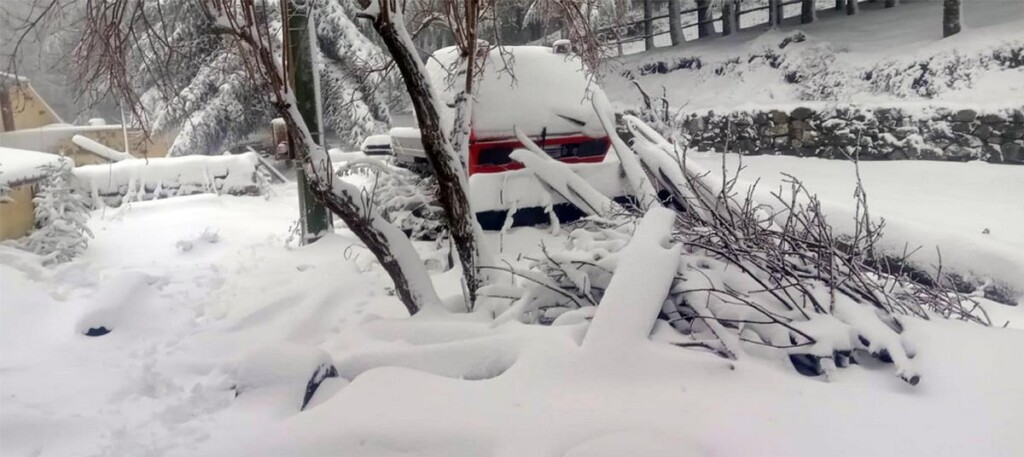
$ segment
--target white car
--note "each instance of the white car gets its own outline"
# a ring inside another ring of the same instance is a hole
[[[366,156],[385,155],[392,155],[391,139],[391,135],[372,135],[365,138],[361,145],[360,149]]]

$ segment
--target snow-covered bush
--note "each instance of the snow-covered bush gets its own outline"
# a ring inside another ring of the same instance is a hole
[[[84,252],[88,246],[92,234],[87,224],[89,213],[86,199],[75,192],[74,175],[70,165],[46,166],[48,177],[40,186],[34,200],[36,228],[25,237],[14,242],[19,246],[44,257],[44,264],[54,264],[68,262]]]
[[[445,214],[436,199],[436,178],[429,175],[425,176],[402,169],[393,167],[372,166],[359,168],[372,169],[372,183],[368,190],[366,196],[379,211],[384,218],[399,228],[414,240],[438,240],[445,228]],[[352,173],[353,168],[345,167],[343,173]]]

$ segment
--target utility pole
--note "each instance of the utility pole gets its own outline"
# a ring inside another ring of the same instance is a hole
[[[289,77],[298,110],[306,124],[314,142],[322,146],[318,100],[319,96],[313,57],[314,47],[314,39],[312,21],[312,0],[291,0],[285,3],[288,7],[281,13],[286,15],[288,47]],[[296,163],[296,178],[299,194],[301,241],[303,245],[314,242],[333,230],[333,217],[322,201],[318,200],[309,184],[301,163]],[[300,161],[304,159],[295,155],[294,141],[289,141],[293,160]]]

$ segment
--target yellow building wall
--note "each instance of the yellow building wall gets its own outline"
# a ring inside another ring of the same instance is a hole
[[[3,88],[7,93],[11,111],[13,115],[14,129],[17,130],[35,128],[61,122],[59,116],[52,110],[32,87],[26,83],[19,84],[10,84]]]
[[[167,139],[160,137],[146,139],[144,134],[139,131],[129,131],[128,136],[131,155],[140,158],[157,158],[166,156],[170,145]],[[108,163],[109,161],[81,148],[73,143],[70,137],[61,141],[55,151],[43,151],[61,154],[72,159],[76,166]],[[124,134],[119,128],[101,131],[89,131],[77,133],[117,151],[125,151],[124,144]]]
[[[34,194],[34,184],[24,184],[13,188],[5,195],[10,199],[0,203],[0,240],[16,239],[26,235],[33,229],[35,223],[34,216],[34,207],[32,201]]]

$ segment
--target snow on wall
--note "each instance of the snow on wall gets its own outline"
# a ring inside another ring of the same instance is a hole
[[[254,152],[239,155],[174,157],[124,161],[105,165],[90,165],[79,167],[74,170],[82,190],[96,197],[105,197],[106,202],[115,204],[122,199],[147,199],[210,192],[238,195],[259,193],[260,186],[257,172],[258,158]]]
[[[55,166],[68,161],[61,156],[33,151],[0,147],[0,185],[7,186],[13,186],[43,177],[46,173],[43,167],[50,166]]]

